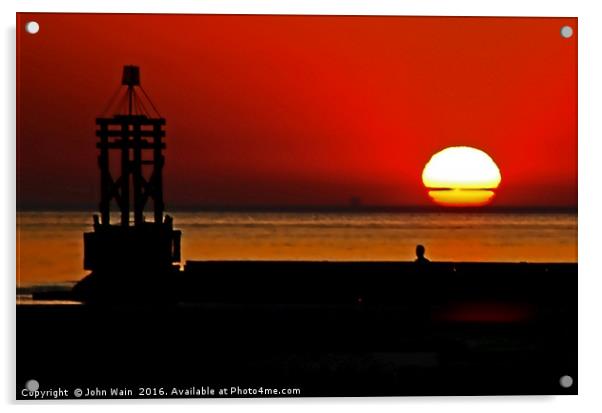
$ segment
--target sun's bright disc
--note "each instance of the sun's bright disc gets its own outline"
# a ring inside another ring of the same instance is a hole
[[[448,206],[480,206],[488,204],[493,198],[495,194],[492,190],[497,188],[502,180],[499,168],[490,156],[481,150],[470,147],[461,146],[447,148],[433,155],[423,170],[422,179],[425,186],[430,189],[429,196],[438,204]]]
[[[428,192],[429,195],[435,203],[446,206],[481,206],[489,204],[495,195],[494,191],[486,190],[472,190],[453,189],[449,190],[432,190]]]

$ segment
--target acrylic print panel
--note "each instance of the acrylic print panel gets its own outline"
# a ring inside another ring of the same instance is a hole
[[[17,398],[144,398],[556,394],[577,394],[577,20],[573,18],[498,18],[345,16],[33,14],[18,14],[17,36],[18,160],[17,373]]]

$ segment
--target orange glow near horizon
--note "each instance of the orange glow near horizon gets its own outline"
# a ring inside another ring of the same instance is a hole
[[[497,188],[501,181],[501,174],[498,167],[490,156],[479,149],[463,146],[449,147],[433,155],[424,168],[422,175],[424,186],[430,189],[429,195],[435,203],[445,206],[481,206],[489,204],[495,195],[493,189]]]

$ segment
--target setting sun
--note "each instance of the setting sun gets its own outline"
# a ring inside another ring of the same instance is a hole
[[[498,167],[490,156],[481,150],[470,147],[460,146],[458,147],[449,147],[433,155],[424,168],[422,178],[425,187],[429,189],[429,195],[435,203],[446,206],[481,206],[490,203],[495,194],[493,190],[497,188],[501,181],[501,175]]]

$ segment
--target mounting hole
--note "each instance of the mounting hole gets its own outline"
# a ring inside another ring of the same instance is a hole
[[[38,390],[40,386],[38,381],[34,379],[33,379],[26,381],[25,386],[26,390],[31,391],[29,392],[34,392]]]
[[[30,34],[35,34],[39,32],[40,27],[38,22],[35,21],[31,21],[26,23],[25,28],[26,32]]]
[[[573,379],[572,377],[568,375],[565,375],[560,378],[559,382],[562,388],[570,388],[573,384]]]
[[[571,26],[565,25],[567,26],[563,26],[560,30],[560,33],[563,38],[571,38],[573,35],[573,29]]]

